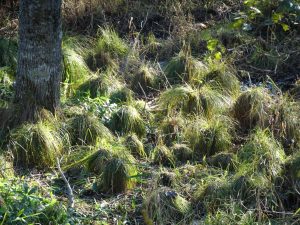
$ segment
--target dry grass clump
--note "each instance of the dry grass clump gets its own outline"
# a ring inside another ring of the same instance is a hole
[[[122,135],[131,133],[135,133],[138,137],[142,137],[146,134],[146,130],[145,123],[143,119],[139,113],[134,107],[125,105],[124,104],[117,112],[113,113],[112,117],[110,121],[109,125],[112,131],[120,135]]]
[[[232,140],[231,129],[232,123],[229,118],[223,117],[225,118],[219,117],[221,118],[214,118],[209,120],[199,119],[190,122],[185,132],[185,139],[187,140],[194,151],[194,155],[199,159],[205,156],[211,156],[215,154],[221,152],[227,152],[232,144]]]
[[[162,225],[167,224],[188,224],[190,219],[191,205],[187,200],[182,197],[175,191],[169,188],[163,187],[153,191],[144,201],[143,208],[142,212],[145,224],[149,225],[154,224]]]
[[[239,163],[243,165],[247,170],[249,172],[253,174],[263,174],[268,176],[273,177],[280,175],[282,171],[282,167],[284,163],[285,157],[285,153],[281,145],[277,142],[269,131],[265,130],[257,129],[250,137],[249,141],[247,141],[243,147],[239,150],[238,155],[238,159]]]
[[[10,144],[14,158],[14,165],[29,168],[47,169],[55,165],[56,161],[56,157],[60,156],[62,153],[63,146],[61,138],[55,130],[52,125],[44,122],[39,122],[36,124],[25,124],[20,127],[13,130],[10,136]]]
[[[151,158],[153,162],[154,163],[159,165],[170,166],[175,166],[175,161],[173,153],[171,152],[169,148],[164,145],[160,144],[159,143],[153,150],[151,154]]]
[[[130,162],[127,162],[122,159],[118,158],[112,158],[112,159],[108,161],[103,172],[100,177],[97,184],[97,191],[100,192],[110,193],[113,194],[126,192],[126,191],[135,187],[136,181],[133,177],[137,175],[137,171],[134,165],[131,165]]]
[[[257,126],[263,128],[267,127],[270,115],[272,103],[272,99],[268,92],[265,88],[259,87],[249,89],[240,95],[237,99],[233,107],[233,115],[235,119],[239,122],[242,129],[251,129]]]
[[[144,146],[143,144],[135,134],[131,134],[127,136],[125,140],[125,147],[130,151],[132,155],[137,157],[144,158],[147,156],[145,150],[144,151]]]
[[[179,116],[175,117],[168,117],[163,120],[160,126],[161,133],[163,142],[168,146],[171,146],[173,142],[178,141],[180,141],[182,138],[182,133],[184,126],[185,123],[183,119]]]
[[[192,149],[185,144],[174,144],[171,148],[171,150],[173,154],[174,155],[177,162],[186,163],[188,161],[193,159],[193,154],[194,154]]]
[[[93,115],[85,112],[83,113],[79,113],[74,115],[68,122],[68,130],[70,134],[71,140],[72,145],[96,145],[98,141],[102,138],[112,138],[112,135],[108,128],[105,127],[100,120],[100,119]]]

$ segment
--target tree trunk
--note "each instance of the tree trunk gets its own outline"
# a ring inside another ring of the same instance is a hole
[[[62,69],[61,60],[62,59],[61,48],[62,35],[61,28],[61,0],[20,0],[19,29],[19,47],[17,73],[15,89],[15,103],[20,106],[21,114],[19,119],[22,121],[35,121],[38,113],[40,109],[46,109],[54,113],[59,105],[61,73]]]

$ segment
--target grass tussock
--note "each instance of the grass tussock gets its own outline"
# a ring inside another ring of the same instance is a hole
[[[193,151],[188,145],[184,144],[174,144],[171,148],[171,150],[177,162],[185,163],[193,159]]]
[[[197,60],[191,56],[189,50],[182,50],[179,54],[174,57],[169,61],[164,70],[165,73],[168,80],[171,84],[177,84],[190,81],[195,77],[197,77],[199,73],[206,69],[206,66],[201,62]]]
[[[125,87],[118,89],[114,91],[110,94],[110,99],[112,103],[120,104],[121,103],[130,103],[132,102],[134,98],[133,97],[134,94],[133,91]]]
[[[107,162],[106,166],[97,184],[97,191],[99,192],[112,193],[110,194],[122,193],[126,192],[126,191],[135,187],[136,183],[135,179],[133,177],[137,175],[137,171],[134,165],[130,165],[130,163],[118,158],[113,158]]]
[[[285,160],[285,152],[280,144],[272,135],[268,130],[264,130],[258,129],[251,135],[249,141],[247,141],[243,147],[239,150],[238,155],[238,161],[249,171],[253,174],[257,173],[258,174],[262,174],[267,175],[271,177],[274,177],[281,174],[283,165]]]
[[[157,77],[158,79],[157,72],[154,68],[149,65],[145,64],[142,64],[132,77],[130,83],[131,89],[136,93],[140,95],[144,95],[152,91],[152,90],[155,86],[157,82]]]
[[[205,156],[211,156],[215,154],[221,152],[227,152],[232,145],[232,138],[231,129],[232,123],[230,119],[225,117],[224,118],[220,117],[221,118],[214,118],[209,120],[199,119],[190,122],[185,132],[185,138],[189,143],[194,151],[194,154],[196,158],[200,159]]]
[[[31,168],[35,167],[41,169],[46,169],[51,167],[55,165],[56,161],[56,157],[59,157],[62,153],[63,146],[62,145],[62,141],[60,136],[50,124],[40,122],[36,124],[25,124],[20,127],[13,130],[10,137],[11,143],[12,152],[14,157],[14,164],[19,167]]]
[[[144,146],[141,140],[135,134],[131,134],[127,136],[125,140],[125,147],[130,151],[132,155],[141,158],[145,158],[147,156],[145,151]]]
[[[145,224],[149,225],[154,224],[161,224],[159,225],[167,224],[188,223],[189,219],[189,214],[191,209],[191,205],[186,199],[181,196],[175,191],[169,188],[164,187],[153,191],[149,196],[149,197],[145,199],[142,212]]]
[[[249,89],[243,93],[239,96],[234,104],[233,109],[233,115],[236,120],[240,123],[241,128],[246,129],[251,129],[257,126],[264,128],[268,126],[268,121],[271,110],[272,99],[268,92],[265,88],[257,87]]]
[[[199,89],[192,88],[191,86],[187,85],[172,88],[165,91],[161,94],[159,100],[159,104],[162,109],[166,110],[168,114],[172,114],[177,111],[180,111],[186,114],[197,114],[204,115],[210,118],[213,114],[215,112],[221,111],[227,108],[230,104],[230,99],[223,96],[218,92],[214,90],[209,86],[204,86]]]
[[[63,83],[63,90],[62,90],[67,97],[72,96],[75,92],[78,87],[85,81],[86,81],[91,74],[91,73],[88,68],[82,55],[81,55],[73,49],[67,46],[64,46],[63,49],[63,66],[64,64],[62,81]]]
[[[93,115],[85,112],[77,114],[75,114],[68,122],[68,130],[70,134],[71,140],[72,145],[96,145],[101,138],[107,138],[111,139],[113,137],[111,133],[108,128],[104,126],[100,120],[100,119]]]
[[[232,170],[235,168],[235,164],[237,163],[237,158],[235,154],[228,152],[230,153],[220,152],[222,153],[218,153],[212,156],[207,159],[207,164],[210,166],[216,167],[218,168]]]
[[[180,141],[182,138],[182,134],[185,122],[182,117],[176,116],[178,117],[173,116],[175,117],[168,117],[163,120],[160,126],[161,134],[163,142],[168,146],[171,146],[173,142],[178,141]]]
[[[153,150],[151,154],[151,158],[153,162],[154,163],[159,165],[170,166],[175,166],[175,160],[174,156],[172,152],[167,146],[159,144]]]
[[[115,134],[123,135],[131,133],[135,133],[138,137],[142,137],[146,134],[146,130],[145,123],[139,112],[134,107],[125,105],[124,104],[117,112],[113,113],[112,117],[110,121],[109,126],[113,132],[117,133]]]

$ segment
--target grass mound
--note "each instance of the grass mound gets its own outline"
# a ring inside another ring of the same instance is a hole
[[[191,209],[191,204],[187,200],[182,197],[175,191],[171,189],[165,187],[154,191],[150,193],[149,197],[145,199],[142,212],[145,224],[149,225],[153,224],[157,224],[161,225],[166,224],[176,224],[180,223],[184,224],[188,224],[189,218],[188,220],[189,213]]]
[[[107,161],[103,173],[101,174],[97,184],[97,191],[99,192],[112,193],[110,194],[121,193],[125,192],[128,190],[134,188],[136,183],[136,179],[133,177],[137,175],[137,171],[135,166],[132,161],[129,161],[122,158],[116,157],[115,157]]]
[[[157,185],[160,186],[170,187],[174,187],[176,183],[176,174],[172,172],[169,172],[165,170],[164,170],[160,172],[159,172],[157,176]]]
[[[186,85],[187,86],[181,86],[172,88],[163,92],[160,96],[159,100],[159,104],[162,109],[167,111],[168,114],[172,114],[175,111],[181,111],[187,114],[202,114],[209,117],[212,116],[213,112],[218,111],[227,107],[228,107],[228,99],[224,98],[219,92],[215,91],[210,87],[205,85],[199,89],[195,89],[190,86]]]
[[[67,47],[63,47],[63,61],[64,67],[62,80],[64,87],[63,85],[63,90],[62,90],[67,97],[72,96],[75,92],[75,91],[88,77],[91,73],[88,68],[85,62],[83,57],[73,49],[66,46]]]
[[[126,43],[122,40],[114,30],[110,28],[104,28],[106,29],[101,29],[100,32],[101,34],[97,41],[96,52],[105,52],[110,54],[115,57],[122,57],[126,56],[129,50],[129,48]]]
[[[173,142],[177,141],[181,141],[179,140],[182,139],[182,133],[184,126],[184,121],[182,118],[177,116],[178,117],[168,117],[163,120],[161,125],[160,127],[162,135],[162,138],[164,142],[167,146],[171,146]]]
[[[151,156],[153,163],[166,166],[173,166],[175,165],[175,161],[174,156],[170,150],[169,148],[164,145],[158,144],[153,150],[151,154]]]
[[[82,95],[86,95],[90,97],[90,98],[94,98],[102,96],[108,96],[114,92],[121,89],[123,85],[116,77],[115,71],[111,69],[106,70],[106,71],[96,75],[92,76],[86,81],[78,87],[77,94]]]
[[[70,134],[71,138],[71,141],[72,145],[96,145],[98,141],[102,138],[112,138],[112,134],[110,133],[109,129],[104,126],[101,122],[100,119],[95,116],[91,114],[87,113],[83,112],[85,113],[74,115],[68,122],[68,130]]]
[[[193,58],[188,51],[184,50],[185,51],[182,51],[176,56],[171,59],[166,66],[164,71],[168,80],[171,84],[176,84],[185,82],[189,82],[191,80],[204,70],[206,69],[206,66],[201,62]]]
[[[14,158],[14,165],[29,168],[47,169],[55,165],[56,161],[56,157],[60,156],[62,152],[63,146],[61,138],[58,134],[53,128],[50,124],[40,122],[36,124],[25,124],[18,128],[12,131],[10,138],[11,146]]]
[[[149,93],[151,90],[155,85],[157,76],[156,73],[155,69],[146,64],[142,64],[138,70],[133,76],[131,79],[131,88],[134,92],[139,94],[142,95]]]
[[[112,117],[109,124],[110,128],[116,133],[120,135],[123,135],[131,133],[135,133],[138,137],[142,137],[146,134],[146,130],[145,123],[138,111],[133,107],[124,105],[118,111],[113,113]]]
[[[211,62],[208,70],[203,76],[202,80],[205,84],[210,86],[211,88],[216,90],[226,95],[235,96],[239,95],[240,89],[240,83],[238,79],[233,72],[231,72],[229,68],[226,67],[224,63],[216,62]]]
[[[205,156],[211,156],[215,154],[220,152],[224,152],[228,151],[232,143],[232,137],[230,131],[232,122],[227,118],[223,118],[214,118],[210,120],[197,119],[196,121],[191,121],[187,128],[185,132],[185,137],[194,151],[194,154],[196,158],[200,159]]]
[[[147,156],[145,150],[144,151],[144,146],[143,144],[135,134],[130,134],[132,135],[128,135],[125,140],[125,147],[130,151],[132,155],[137,157],[144,158]]]
[[[193,150],[190,148],[185,144],[176,144],[171,147],[171,150],[175,157],[176,161],[183,163],[187,163],[186,162],[193,159]]]
[[[278,101],[274,106],[274,110],[275,120],[273,130],[276,137],[280,139],[287,154],[291,154],[299,149],[300,145],[300,102],[294,101],[284,96],[280,96]]]
[[[110,159],[112,159],[113,155],[114,154],[110,151],[106,149],[100,149],[90,155],[86,158],[86,164],[88,172],[91,172],[96,174],[99,175],[104,172],[105,166]]]
[[[251,129],[257,126],[264,128],[268,125],[268,120],[269,118],[272,101],[271,97],[266,89],[259,87],[249,89],[240,95],[237,99],[233,107],[233,114],[234,118],[238,120],[242,129]]]
[[[274,177],[281,174],[285,158],[285,153],[283,149],[280,144],[276,141],[272,135],[268,130],[263,131],[265,130],[257,129],[251,136],[249,141],[242,147],[238,153],[238,160],[246,170],[254,174],[256,173],[261,174],[265,174],[271,177]]]

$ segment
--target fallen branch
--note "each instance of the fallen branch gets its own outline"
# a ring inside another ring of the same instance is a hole
[[[67,187],[68,202],[69,206],[69,207],[73,208],[74,206],[74,197],[73,192],[71,187],[62,170],[60,166],[60,162],[58,158],[56,158],[57,162],[57,166],[58,170],[61,175],[63,180],[65,183]]]

